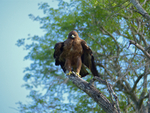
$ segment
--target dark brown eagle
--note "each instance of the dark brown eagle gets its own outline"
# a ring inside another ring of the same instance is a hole
[[[75,31],[71,31],[68,36],[68,39],[67,39],[63,42],[56,43],[54,49],[55,49],[54,54],[55,61],[55,65],[60,65],[64,72],[68,74],[66,75],[69,75],[73,72],[71,71],[75,71],[76,73],[79,77],[83,77],[89,74],[86,69],[87,66],[91,71],[94,76],[98,76],[98,72],[95,65],[94,60],[94,58],[91,50],[87,45],[85,41],[79,38],[78,33]]]

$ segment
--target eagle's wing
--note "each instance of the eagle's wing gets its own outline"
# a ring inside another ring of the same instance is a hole
[[[65,73],[66,71],[66,70],[64,66],[65,64],[65,60],[60,60],[62,61],[59,60],[60,58],[61,53],[63,52],[64,42],[58,42],[60,43],[56,43],[54,48],[55,50],[53,56],[55,59],[55,65],[61,65],[61,69],[62,68]]]
[[[88,67],[91,71],[94,76],[99,76],[98,73],[97,69],[96,68],[95,62],[94,61],[94,57],[92,53],[92,50],[89,48],[84,40],[82,40],[81,43],[83,50],[83,55],[81,56],[82,62],[82,63]]]

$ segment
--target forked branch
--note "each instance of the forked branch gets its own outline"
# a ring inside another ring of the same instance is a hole
[[[150,16],[142,7],[138,1],[139,0],[130,0],[132,4],[136,7],[138,11],[141,15],[149,20],[150,20]]]
[[[150,54],[140,45],[134,41],[132,40],[130,40],[130,42],[129,47],[132,43],[134,45],[139,49],[150,59]]]
[[[92,85],[91,81],[90,83],[80,78],[73,72],[70,76],[68,76],[71,81],[80,89],[90,96],[106,113],[121,113],[119,112],[118,112],[118,108],[115,107],[114,104],[111,103],[98,89],[93,85]],[[95,77],[91,80],[93,80],[93,82],[100,77]],[[104,84],[106,83],[107,85],[107,82],[101,79],[98,80],[102,80],[103,84]],[[114,92],[113,93],[114,95]]]

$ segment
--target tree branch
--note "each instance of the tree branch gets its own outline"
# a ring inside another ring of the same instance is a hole
[[[145,74],[141,74],[137,79],[135,82],[133,87],[131,91],[132,93],[136,88],[138,83],[144,75]]]
[[[98,82],[103,84],[107,86],[109,93],[110,93],[111,99],[113,103],[112,103],[114,105],[115,103],[116,107],[117,107],[117,111],[118,111],[118,113],[122,113],[120,112],[120,107],[119,106],[118,98],[114,91],[113,91],[112,86],[110,83],[107,82],[106,80],[104,80],[99,77],[96,76],[93,79],[96,79]],[[114,102],[113,97],[114,97],[115,100],[115,102]],[[114,96],[112,97],[112,96]]]
[[[119,105],[118,98],[114,91],[113,90],[111,85],[107,82],[107,86],[110,94],[111,94],[111,99],[113,94],[114,100],[115,98],[115,102],[117,109],[118,113],[122,113],[120,111]]]
[[[135,27],[131,26],[131,27],[134,31],[135,32],[139,35],[143,42],[146,47],[148,46],[148,45],[142,33],[138,31]],[[138,27],[138,29],[139,29],[139,28]]]
[[[137,0],[130,0],[132,4],[136,7],[140,14],[147,19],[150,20],[150,16],[142,7]]]
[[[150,113],[150,89],[149,91],[149,95],[147,104],[148,106],[148,113]]]
[[[119,48],[118,42],[117,41],[113,35],[102,26],[100,26],[102,30],[114,40],[118,48]]]
[[[115,106],[113,105],[112,104],[100,91],[95,88],[97,87],[95,87],[90,83],[87,82],[80,78],[73,72],[73,74],[72,74],[69,76],[68,76],[71,81],[80,89],[82,90],[90,96],[106,113],[118,113],[118,112]],[[105,83],[104,79],[103,82]]]
[[[134,45],[139,49],[150,59],[150,54],[146,51],[145,50],[143,47],[134,41],[132,40],[130,40],[130,42],[129,47],[132,43]]]

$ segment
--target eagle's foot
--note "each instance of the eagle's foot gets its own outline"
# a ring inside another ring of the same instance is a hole
[[[80,74],[76,72],[77,76],[81,78],[81,75],[78,75]]]
[[[72,74],[71,70],[70,72],[65,75],[71,75]]]

